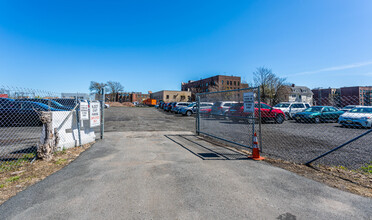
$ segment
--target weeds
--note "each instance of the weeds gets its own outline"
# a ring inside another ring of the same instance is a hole
[[[67,159],[63,159],[62,158],[58,159],[56,162],[55,160],[55,164],[59,165],[64,163],[68,160]]]
[[[20,176],[13,176],[15,177],[11,177],[7,179],[6,178],[6,182],[14,182],[18,180],[19,180]]]
[[[370,163],[366,163],[364,167],[363,165],[361,168],[362,171],[372,174],[372,160]]]

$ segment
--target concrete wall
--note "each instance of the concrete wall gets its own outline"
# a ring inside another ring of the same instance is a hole
[[[53,130],[57,127],[60,140],[57,147],[59,151],[60,150],[79,146],[79,140],[77,123],[75,110],[69,118],[66,121],[62,126],[62,122],[66,119],[70,112],[71,111],[56,111],[52,113],[52,122]],[[89,143],[94,142],[96,137],[96,136],[92,127],[91,129],[89,120],[84,120],[81,124],[81,128],[80,133],[81,137],[81,141],[83,145]],[[43,127],[43,131],[40,140],[42,144],[45,137],[45,131]]]

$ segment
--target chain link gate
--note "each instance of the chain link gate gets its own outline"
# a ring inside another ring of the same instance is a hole
[[[262,152],[262,145],[261,122],[260,118],[262,118],[261,111],[262,104],[260,101],[260,92],[258,87],[249,88],[201,93],[196,94],[197,109],[196,122],[196,133],[199,135],[204,135],[229,143],[233,144],[243,149],[247,148],[251,149],[253,148],[254,134],[257,133],[259,141],[259,147]],[[265,115],[265,117],[269,117],[269,115]]]

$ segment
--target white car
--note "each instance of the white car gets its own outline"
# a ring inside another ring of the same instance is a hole
[[[233,101],[219,101],[214,103],[211,109],[211,113],[210,113],[213,117],[218,118],[225,118],[227,111],[235,104],[239,102]]]
[[[301,112],[310,107],[311,106],[307,103],[295,102],[292,103],[288,102],[283,102],[274,106],[274,107],[272,108],[281,110],[284,112],[287,119],[292,119],[293,115],[299,112]]]
[[[340,124],[343,126],[356,126],[361,127],[372,128],[372,106],[362,106],[360,107],[356,107],[351,110],[347,112],[346,112],[339,117],[338,122]]]

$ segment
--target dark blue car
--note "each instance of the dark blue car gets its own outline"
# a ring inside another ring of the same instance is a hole
[[[29,101],[34,102],[41,103],[56,109],[59,109],[68,111],[72,109],[71,107],[67,106],[65,106],[56,101],[50,99],[46,99],[30,98],[27,98],[23,99],[19,99],[17,100],[25,101]]]
[[[40,120],[40,112],[43,111],[63,111],[63,110],[50,107],[44,104],[36,102],[22,101],[13,101],[6,104],[0,106],[0,126],[3,127],[26,126],[41,126],[42,122]]]

